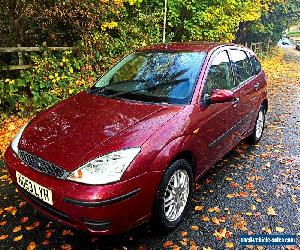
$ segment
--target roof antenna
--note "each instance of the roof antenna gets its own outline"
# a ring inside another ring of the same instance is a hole
[[[167,10],[168,0],[165,0],[164,13],[164,17],[163,32],[163,43],[167,42],[166,41],[166,30],[167,14]]]

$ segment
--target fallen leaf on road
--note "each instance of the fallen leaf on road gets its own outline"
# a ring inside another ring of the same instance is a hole
[[[286,230],[282,227],[276,227],[275,230],[280,233],[284,232]]]
[[[202,221],[207,222],[210,220],[208,216],[203,216],[201,219]]]
[[[2,226],[6,225],[7,221],[6,220],[4,221],[0,221],[0,226]]]
[[[171,241],[166,241],[163,245],[164,248],[167,248],[175,244]]]
[[[195,209],[197,211],[202,211],[204,207],[205,206],[196,206]]]
[[[11,215],[15,215],[17,211],[17,209],[15,207],[11,206],[8,207],[4,209],[4,210],[11,214]]]
[[[277,214],[273,207],[271,205],[267,210],[267,214],[271,216],[276,216]]]
[[[216,225],[220,225],[220,222],[218,218],[216,217],[212,217],[212,219],[211,219],[214,224]]]
[[[21,230],[21,226],[16,226],[13,230],[14,233],[19,232]]]
[[[23,202],[20,202],[19,205],[20,208],[26,205],[27,204],[24,200]]]
[[[23,237],[23,235],[18,235],[20,236],[14,237],[13,241],[20,241]]]
[[[22,217],[20,221],[22,222],[20,223],[24,223],[28,221],[28,217]]]
[[[7,235],[1,235],[0,238],[0,240],[3,240],[7,238],[9,236]]]
[[[34,242],[29,242],[31,243],[27,246],[27,250],[32,250],[36,249],[36,243]]]
[[[225,244],[226,248],[231,248],[229,249],[234,248],[234,244],[232,242],[228,242]]]
[[[216,231],[215,231],[213,235],[215,236],[217,240],[221,240],[223,238],[227,238],[227,239],[231,237],[232,233],[228,231],[227,230],[226,228],[222,229],[223,228],[220,228]]]
[[[269,234],[273,233],[272,232],[271,229],[267,227],[263,227],[262,230],[263,231]]]
[[[71,245],[67,244],[63,244],[62,246],[61,244],[61,249],[64,250],[71,250],[72,249]]]
[[[183,237],[186,237],[188,234],[188,232],[184,231],[183,231],[179,234]]]
[[[63,230],[62,235],[66,236],[67,235],[73,236],[75,234],[70,230]]]
[[[48,245],[49,244],[49,240],[44,240],[42,243],[42,245]]]

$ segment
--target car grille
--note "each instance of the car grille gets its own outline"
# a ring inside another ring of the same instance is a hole
[[[19,156],[22,161],[27,165],[35,170],[54,177],[64,179],[68,174],[68,172],[55,165],[36,156],[30,154],[24,151],[19,150]]]

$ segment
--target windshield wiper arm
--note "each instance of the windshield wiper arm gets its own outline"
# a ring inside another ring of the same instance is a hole
[[[96,93],[100,92],[101,93],[103,91],[108,89],[109,90],[111,86],[122,85],[120,84],[127,83],[133,83],[138,82],[143,83],[147,81],[143,79],[139,79],[137,80],[125,80],[121,81],[108,85],[107,85],[103,87],[97,87],[87,90],[87,92],[91,94],[92,93]]]
[[[148,90],[156,88],[160,86],[163,86],[169,84],[173,85],[181,82],[189,80],[190,79],[186,78],[184,79],[179,79],[170,81],[166,81],[159,84],[154,85],[146,88],[143,88],[131,91],[119,93],[114,94],[107,96],[110,97],[115,97],[124,95],[129,94],[136,93],[141,91]]]

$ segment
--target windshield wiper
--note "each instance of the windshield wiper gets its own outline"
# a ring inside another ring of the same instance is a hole
[[[117,85],[120,85],[126,83],[134,83],[136,82],[143,83],[147,81],[143,79],[139,79],[137,80],[125,80],[111,84],[107,85],[103,87],[97,87],[87,90],[87,93],[100,93],[106,90],[111,90],[111,88],[109,88]]]
[[[181,82],[189,80],[188,78],[183,78],[185,79],[179,79],[170,81],[166,81],[159,84],[154,85],[146,88],[143,88],[131,91],[118,93],[110,95],[107,96],[110,97],[115,97],[124,95],[129,94],[136,93],[141,91],[154,89],[158,87],[163,86],[170,84],[170,85],[174,85]]]

